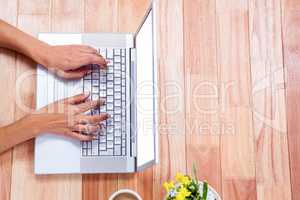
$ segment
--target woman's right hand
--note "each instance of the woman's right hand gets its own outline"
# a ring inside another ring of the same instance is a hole
[[[105,120],[109,117],[108,114],[103,114],[90,116],[83,114],[87,111],[93,109],[98,108],[106,102],[101,99],[94,101],[88,100],[89,94],[81,94],[75,96],[58,101],[51,104],[39,110],[35,114],[31,114],[34,123],[33,126],[37,127],[36,133],[42,133],[47,132],[70,137],[84,141],[95,139],[96,136],[101,128],[101,122]]]

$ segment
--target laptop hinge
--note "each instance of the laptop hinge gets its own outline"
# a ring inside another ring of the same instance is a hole
[[[136,118],[137,114],[136,107],[137,109],[136,102],[136,89],[137,91],[136,84],[136,68],[137,64],[136,59],[136,50],[135,48],[131,48],[130,51],[130,68],[131,74],[130,72],[131,88],[131,92],[130,90],[131,98],[131,103],[130,107],[131,111],[131,118],[130,122],[131,126],[130,136],[131,144],[131,153],[132,157],[136,157],[137,155],[137,137],[136,133],[137,127],[137,120]]]

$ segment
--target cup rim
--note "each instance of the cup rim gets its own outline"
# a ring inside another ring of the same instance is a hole
[[[132,195],[138,199],[138,200],[142,200],[141,196],[136,192],[130,189],[122,189],[118,190],[112,194],[109,198],[109,200],[114,200],[114,198],[121,194],[128,194]]]

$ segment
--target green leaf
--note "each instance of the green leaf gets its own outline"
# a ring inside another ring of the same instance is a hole
[[[207,200],[208,187],[208,183],[206,182],[204,182],[203,187],[203,193],[202,198],[203,200]]]
[[[193,163],[193,171],[194,177],[197,181],[197,170],[196,165],[197,164]]]

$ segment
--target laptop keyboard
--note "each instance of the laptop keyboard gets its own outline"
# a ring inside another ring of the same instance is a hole
[[[103,113],[107,113],[112,117],[103,122],[103,127],[98,134],[97,139],[90,141],[85,141],[81,142],[82,148],[82,156],[126,156],[126,116],[126,49],[102,49],[97,49],[101,55],[110,61],[107,68],[103,70],[96,66],[92,66],[92,73],[84,77],[83,82],[83,92],[91,92],[91,99],[96,100],[102,98],[106,100],[106,104],[97,109],[91,111],[90,115],[97,115]]]

